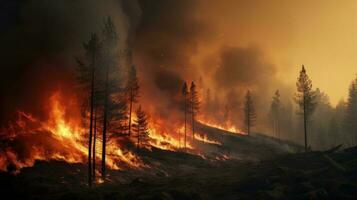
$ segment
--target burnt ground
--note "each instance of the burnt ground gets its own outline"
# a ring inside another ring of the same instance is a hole
[[[0,173],[0,192],[3,199],[151,199],[155,200],[160,199],[260,199],[357,199],[357,148],[351,148],[343,150],[337,148],[322,152],[297,153],[300,147],[259,135],[247,136],[238,136],[227,132],[223,134],[216,134],[219,130],[207,127],[201,127],[211,138],[220,137],[221,146],[209,144],[199,144],[201,151],[206,153],[203,157],[186,152],[165,151],[160,149],[142,150],[140,155],[148,167],[140,169],[110,170],[107,183],[97,184],[90,190],[86,185],[86,165],[80,164],[71,164],[59,161],[39,161],[32,167],[22,169],[20,174]],[[228,154],[232,159],[223,160],[223,156]]]

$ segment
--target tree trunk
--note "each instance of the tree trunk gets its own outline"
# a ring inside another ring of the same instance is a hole
[[[305,96],[304,94],[303,103],[303,116],[304,120],[303,118],[304,122],[304,138],[305,148],[305,152],[307,152],[307,118],[306,107],[306,103]]]
[[[129,125],[128,127],[129,131],[128,133],[130,138],[131,132],[131,125],[132,111],[133,94],[132,88],[130,85],[130,102],[129,117]]]
[[[92,144],[93,118],[94,99],[94,87],[95,69],[95,58],[94,61],[91,76],[91,86],[90,105],[90,121],[89,134],[88,153],[88,184],[90,188],[92,185],[92,166],[91,162]],[[95,56],[94,54],[93,57]]]
[[[187,134],[186,130],[187,124],[186,126],[187,116],[187,96],[185,91],[184,98],[185,98],[184,103],[185,103],[184,108],[184,121],[185,119],[184,124],[184,147],[186,150],[186,134]]]
[[[102,146],[102,176],[103,180],[105,180],[106,172],[106,161],[105,163],[106,157],[106,139],[108,120],[108,104],[109,86],[108,79],[109,73],[109,69],[107,69],[106,73],[105,90],[104,110],[103,127],[103,132],[102,141],[103,139]]]
[[[96,135],[97,129],[96,125],[97,119],[97,106],[95,107],[94,116],[94,126],[93,143],[93,158],[92,160],[93,164],[92,162],[93,167],[92,172],[93,170],[93,180],[97,179],[96,178],[95,169],[96,171]]]

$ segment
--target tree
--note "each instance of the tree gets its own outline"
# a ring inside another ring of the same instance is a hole
[[[255,125],[256,117],[257,119],[256,115],[253,100],[250,91],[248,90],[245,97],[244,108],[244,120],[246,128],[247,134],[250,135],[251,128]]]
[[[129,112],[128,131],[129,137],[131,134],[131,125],[132,113],[132,109],[133,103],[136,103],[139,95],[139,87],[137,75],[136,71],[136,67],[133,65],[132,65],[129,72],[128,79],[127,88],[129,104]]]
[[[310,143],[311,145],[314,144],[315,148],[324,149],[326,149],[331,148],[332,144],[331,139],[335,140],[336,138],[334,136],[330,135],[328,130],[334,125],[330,122],[336,122],[331,119],[334,117],[334,111],[330,103],[329,96],[318,88],[315,91],[315,107],[316,107],[312,116],[313,121],[310,126],[311,127],[310,129],[311,133],[309,137],[311,142]]]
[[[357,140],[357,75],[356,77],[352,82],[349,88],[349,92],[348,97],[346,108],[345,125],[346,132],[349,134],[350,140],[351,141],[356,144]]]
[[[146,142],[148,138],[149,134],[148,121],[147,117],[144,111],[143,112],[141,106],[139,106],[139,107],[136,111],[136,115],[137,119],[135,121],[134,119],[133,130],[137,138],[137,150],[139,150],[142,142]]]
[[[110,117],[118,118],[122,118],[122,114],[118,115],[113,114],[115,111],[122,110],[123,104],[117,99],[121,97],[121,95],[116,93],[120,91],[118,80],[121,76],[117,74],[117,68],[118,60],[117,56],[118,54],[117,45],[118,41],[118,37],[114,23],[110,17],[108,17],[104,24],[103,35],[103,62],[101,63],[103,67],[104,92],[103,119],[102,149],[102,168],[101,172],[103,180],[105,180],[106,172],[106,153],[107,133],[109,125]]]
[[[194,141],[195,137],[195,118],[199,111],[200,102],[199,99],[198,94],[195,83],[192,80],[190,88],[190,112],[192,116],[192,138]]]
[[[98,37],[96,34],[92,34],[90,40],[84,44],[85,54],[89,64],[84,63],[77,58],[78,66],[78,70],[79,74],[78,79],[83,89],[89,91],[89,106],[90,104],[89,113],[89,132],[88,153],[88,184],[91,188],[92,184],[92,161],[91,163],[92,155],[92,149],[93,127],[94,106],[95,96],[95,79],[97,60],[99,56],[100,48],[101,45]]]
[[[315,99],[316,99],[315,91],[313,91],[312,86],[312,82],[308,76],[305,69],[304,65],[302,65],[302,68],[296,84],[297,88],[297,92],[295,94],[295,101],[297,104],[303,117],[304,127],[304,133],[305,151],[307,151],[308,145],[307,137],[308,123],[310,119],[310,117],[313,113],[315,109],[316,105]]]
[[[188,87],[185,81],[182,89],[182,90],[184,105],[184,147],[186,148],[187,129],[187,114],[188,108],[187,110],[188,104],[188,96],[189,94]]]
[[[271,109],[273,124],[273,129],[274,135],[278,138],[279,138],[280,128],[280,115],[279,117],[281,107],[280,94],[279,90],[276,90],[276,91],[273,97],[272,98]]]

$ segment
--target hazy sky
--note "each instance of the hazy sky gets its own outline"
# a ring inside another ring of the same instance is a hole
[[[311,1],[305,0],[301,1],[285,0],[262,1],[264,0],[244,1],[227,0],[225,1],[202,1],[197,13],[197,17],[208,18],[212,25],[217,26],[219,41],[214,42],[242,46],[259,46],[270,60],[278,69],[277,78],[290,85],[294,85],[302,63],[306,66],[309,74],[313,81],[314,87],[318,87],[328,94],[333,105],[337,103],[341,98],[346,98],[349,85],[357,73],[357,0],[317,0]]]

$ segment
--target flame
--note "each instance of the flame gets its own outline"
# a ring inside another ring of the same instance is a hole
[[[149,132],[150,142],[149,140],[150,145],[151,145],[157,148],[165,150],[169,150],[174,151],[179,149],[184,148],[184,136],[180,134],[184,133],[183,128],[173,129],[172,133],[176,133],[176,137],[172,136],[175,134],[169,134],[169,132],[163,129],[164,126],[161,125],[159,120],[155,120],[157,121],[153,121],[150,123]],[[187,135],[186,145],[186,149],[193,149],[193,148],[189,140],[189,136]]]
[[[196,134],[195,137],[196,140],[206,143],[211,144],[221,145],[222,144],[218,141],[213,140],[208,138],[207,135]]]
[[[244,134],[242,135],[246,134],[243,132],[235,126],[228,122],[223,125],[221,124],[216,123],[210,120],[206,120],[201,119],[197,120],[202,124],[215,128],[227,131],[228,132],[234,133],[237,134]]]
[[[0,170],[6,171],[10,163],[18,169],[25,167],[33,166],[36,160],[61,160],[70,163],[83,163],[87,162],[88,149],[87,144],[87,130],[82,127],[81,117],[78,104],[75,99],[71,99],[71,97],[66,97],[66,102],[61,92],[57,91],[49,99],[49,115],[48,119],[43,121],[30,114],[20,111],[18,113],[18,120],[7,128],[0,130],[6,136],[8,141],[13,141],[23,136],[42,137],[46,136],[46,141],[42,141],[38,143],[31,143],[31,141],[23,141],[29,145],[30,152],[27,153],[25,158],[19,157],[20,154],[10,147],[0,150]],[[132,151],[122,149],[117,145],[113,143],[109,143],[107,147],[107,153],[106,164],[113,169],[121,169],[119,163],[124,163],[128,166],[136,168],[146,167],[140,159]],[[101,157],[101,144],[98,140],[96,147],[96,157],[99,161]]]

